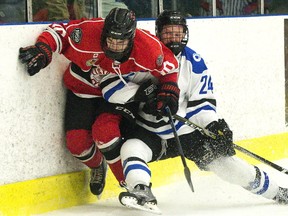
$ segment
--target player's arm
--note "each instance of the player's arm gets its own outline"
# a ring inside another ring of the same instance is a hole
[[[159,80],[156,105],[157,112],[165,116],[167,115],[166,111],[166,107],[169,107],[173,116],[177,112],[179,104],[179,98],[180,90],[178,86],[178,76],[179,70],[178,65],[179,67],[178,61],[172,52],[165,46],[161,42],[162,46],[163,56],[163,60],[157,59],[156,64],[157,69],[152,72]]]
[[[194,53],[191,58],[191,62],[187,62],[187,69],[190,70],[186,75],[189,82],[189,90],[186,95],[189,97],[187,105],[186,116],[189,120],[205,128],[209,123],[218,119],[216,108],[216,101],[215,96],[213,93],[213,81],[212,77],[209,72],[204,61],[198,54]],[[192,64],[192,67],[189,66]]]
[[[150,73],[142,72],[132,72],[132,73],[124,75],[120,78],[117,74],[111,74],[105,75],[100,82],[100,87],[102,91],[102,94],[105,100],[111,103],[124,104],[132,102],[145,102],[150,94],[152,90],[156,88],[156,85],[153,83],[157,83],[157,81]],[[151,81],[153,78],[153,82]]]
[[[35,44],[30,46],[24,47],[19,48],[19,58],[21,62],[27,66],[27,70],[30,76],[32,76],[39,72],[42,69],[49,65],[52,60],[52,53],[57,52],[61,53],[64,48],[68,45],[68,38],[66,28],[70,24],[58,23],[53,23],[46,28],[38,37]]]
[[[233,140],[233,134],[228,125],[224,119],[219,119],[216,109],[216,101],[215,96],[213,93],[214,87],[212,78],[207,68],[203,59],[198,55],[194,55],[195,61],[193,61],[193,72],[190,71],[190,75],[189,92],[188,91],[189,99],[187,105],[186,116],[189,120],[206,129],[211,132],[215,135],[215,139],[219,144],[219,151],[229,151],[234,152],[232,144]]]
[[[100,83],[100,87],[102,91],[103,98],[107,101],[111,103],[124,104],[128,102],[135,94],[136,93],[139,86],[138,84],[131,82],[131,77],[135,75],[135,73],[129,73],[131,74],[124,75],[123,74],[121,78],[116,74],[109,74],[102,78],[101,82]]]

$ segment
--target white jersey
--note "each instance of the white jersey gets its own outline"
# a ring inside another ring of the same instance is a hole
[[[185,48],[179,56],[179,60],[180,70],[178,80],[178,85],[180,89],[179,107],[177,115],[188,119],[201,127],[205,127],[213,121],[217,121],[218,117],[216,111],[216,101],[213,92],[213,84],[211,76],[208,72],[206,64],[199,54],[198,54],[193,50],[186,46]],[[137,124],[157,134],[164,139],[168,139],[174,137],[173,132],[167,118],[166,117],[159,120],[155,116],[139,111],[140,118],[137,120]],[[190,133],[194,131],[194,129],[176,120],[175,125],[178,135]]]

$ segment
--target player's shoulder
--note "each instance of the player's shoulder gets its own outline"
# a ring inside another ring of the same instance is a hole
[[[151,34],[148,31],[144,30],[137,29],[136,34],[134,39],[134,43],[133,50],[131,54],[131,57],[135,58],[135,61],[143,66],[151,69],[152,68],[156,68],[161,66],[163,62],[164,56],[165,55],[163,46],[164,46],[158,39],[157,37]]]
[[[81,19],[68,22],[67,29],[77,29],[88,30],[92,28],[95,29],[100,28],[98,29],[102,29],[104,25],[104,19],[102,18],[93,18],[91,19],[83,18]]]
[[[97,41],[100,41],[101,34],[104,23],[103,24],[103,19],[98,18],[92,19],[87,19],[83,18],[85,19],[78,20],[75,22],[69,22],[69,23],[66,29],[67,34],[69,38],[70,38],[69,43],[73,48],[73,49],[77,50],[81,52],[101,52],[100,42],[99,44]]]
[[[187,46],[186,46],[182,52],[181,55],[186,58],[186,60],[190,62],[192,66],[193,70],[191,70],[195,73],[200,74],[204,72],[207,68],[206,64],[204,60],[199,53],[198,53],[191,48]]]
[[[138,28],[136,29],[135,42],[136,42],[138,46],[147,47],[147,46],[150,47],[161,48],[162,46],[159,40],[156,36],[152,34],[148,31],[143,29],[138,29]]]

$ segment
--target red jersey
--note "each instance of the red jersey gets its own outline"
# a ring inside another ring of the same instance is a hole
[[[72,21],[67,24],[61,23],[53,23],[39,36],[37,41],[43,42],[47,44],[52,48],[53,52],[57,52],[64,55],[65,57],[78,66],[76,72],[71,65],[66,71],[64,75],[64,82],[67,88],[78,94],[95,95],[101,96],[98,84],[97,76],[101,76],[112,73],[120,75],[132,72],[151,72],[154,76],[158,77],[160,82],[172,81],[177,82],[178,62],[173,53],[154,36],[145,30],[136,29],[133,47],[128,60],[122,63],[107,58],[102,50],[100,42],[102,30],[104,25],[104,19],[100,18],[94,19],[84,19]],[[90,80],[86,77],[89,72]]]

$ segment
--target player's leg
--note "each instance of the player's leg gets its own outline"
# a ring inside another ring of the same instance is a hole
[[[106,161],[92,139],[92,125],[97,115],[96,111],[97,107],[99,107],[103,100],[102,98],[81,98],[77,96],[68,90],[66,98],[65,117],[66,146],[73,156],[89,167],[91,170],[90,189],[92,193],[96,195],[100,195],[104,188],[105,184],[105,180],[107,169]]]
[[[139,206],[135,208],[138,208],[146,210],[150,210],[154,212],[159,212],[159,209],[157,207],[157,201],[151,190],[151,171],[148,165],[148,162],[154,161],[158,158],[162,151],[162,143],[160,138],[156,135],[138,126],[134,127],[134,132],[126,135],[127,139],[123,144],[121,148],[121,159],[123,166],[125,180],[127,192],[120,193],[119,198],[121,204],[132,207],[136,207],[133,204],[133,200]]]
[[[120,155],[120,149],[123,143],[123,139],[120,130],[120,125],[122,117],[121,115],[110,113],[100,113],[93,125],[93,138],[97,146],[102,153],[105,157],[108,164],[111,170],[115,177],[120,184],[124,179],[121,162]]]
[[[99,114],[94,123],[92,127],[92,133],[93,139],[97,146],[104,156],[111,170],[118,181],[120,185],[125,180],[123,175],[123,171],[120,156],[120,149],[123,143],[126,138],[126,133],[133,131],[133,127],[135,124],[135,116],[134,112],[138,106],[137,104],[122,105],[118,104],[114,104],[106,102],[97,111]],[[126,128],[123,130],[124,126]]]
[[[250,164],[243,160],[235,156],[235,152],[232,148],[232,145],[225,145],[217,143],[217,141],[203,135],[198,131],[180,137],[185,156],[195,162],[200,169],[214,172],[217,176],[226,181],[238,185],[255,194],[260,195],[266,198],[275,200],[280,203],[288,203],[288,193],[287,189],[279,187],[275,181],[270,175],[259,168]]]
[[[236,184],[241,186],[247,190],[255,194],[260,195],[268,199],[272,199],[280,203],[288,204],[288,190],[279,186],[273,178],[273,177],[256,166],[254,166],[239,158],[235,156],[230,157],[221,157],[216,159],[210,163],[207,167],[209,171],[213,171],[217,175],[224,180],[229,182],[233,184]]]

